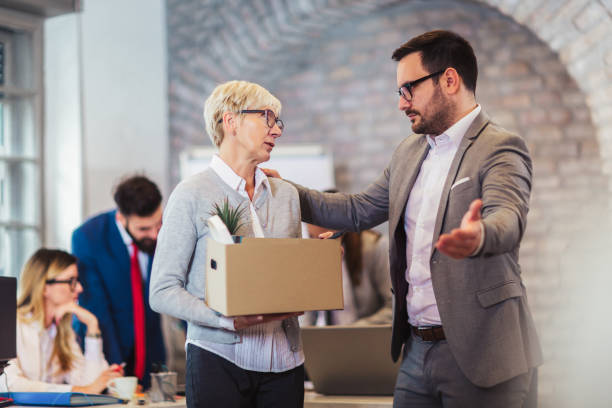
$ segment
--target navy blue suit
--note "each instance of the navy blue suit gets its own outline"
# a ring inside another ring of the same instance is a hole
[[[127,362],[129,368],[133,367],[134,351],[134,331],[129,252],[116,225],[116,211],[110,211],[91,218],[74,231],[72,238],[72,252],[78,259],[79,279],[84,289],[79,298],[80,305],[93,313],[98,318],[103,340],[104,354],[109,364]],[[146,369],[142,383],[145,388],[149,387],[151,363],[165,363],[165,351],[160,322],[160,315],[152,310],[149,305],[149,280],[152,261],[150,263],[147,278],[143,283],[144,291],[146,334]],[[86,327],[77,324],[76,331],[83,337]]]

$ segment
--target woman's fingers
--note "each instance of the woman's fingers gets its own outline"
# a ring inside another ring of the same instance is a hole
[[[258,315],[254,315],[238,316],[234,318],[234,326],[236,329],[240,329],[254,325],[277,320],[283,320],[291,317],[298,316],[303,314],[303,312],[292,312],[288,313],[278,313]]]
[[[333,234],[333,232],[332,231],[329,231],[319,234],[318,238],[321,239],[329,239]]]

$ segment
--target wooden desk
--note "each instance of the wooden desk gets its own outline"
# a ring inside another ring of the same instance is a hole
[[[388,408],[393,406],[393,396],[329,396],[318,394],[312,391],[306,391],[305,394],[304,408]]]
[[[149,402],[144,405],[138,405],[133,402],[123,405],[113,405],[99,406],[102,408],[106,407],[111,408],[111,407],[116,408],[114,407],[121,408],[133,408],[137,407],[152,408],[186,408],[186,401],[185,397],[181,396],[175,396],[175,402]]]
[[[393,396],[327,396],[316,393],[312,391],[305,391],[305,397],[304,408],[388,408],[393,406]],[[138,407],[149,408],[186,408],[186,401],[184,397],[177,397],[176,402],[167,402],[149,403],[145,405],[137,405],[133,403],[112,405],[104,405],[99,407],[106,408],[134,408]]]
[[[185,397],[177,396],[175,402],[149,402],[144,405],[139,405],[134,402],[132,402],[125,404],[117,404],[101,405],[97,405],[97,407],[104,408],[137,408],[135,407],[144,408],[186,408],[186,401]],[[39,407],[31,406],[28,408],[43,408]]]
[[[304,408],[390,408],[393,404],[393,396],[327,396],[316,393],[312,391],[305,391],[305,397]],[[184,397],[178,397],[176,402],[169,402],[151,403],[141,406],[131,404],[125,405],[110,405],[104,406],[110,408],[133,408],[137,407],[152,408],[182,408],[186,407],[186,401]]]
[[[327,396],[316,393],[312,391],[305,391],[305,397],[304,408],[390,408],[393,404],[393,396]],[[168,402],[150,403],[146,405],[140,406],[134,404],[122,405],[108,405],[103,407],[114,408],[133,408],[137,407],[152,408],[182,408],[186,407],[186,401],[184,397],[177,397],[176,402]]]
[[[122,404],[96,405],[96,407],[107,408],[137,408],[135,407],[144,408],[186,408],[186,401],[184,397],[174,402],[166,402],[150,403],[143,405],[138,405],[134,403]],[[48,406],[43,407],[35,406],[29,406],[29,408],[47,408]]]

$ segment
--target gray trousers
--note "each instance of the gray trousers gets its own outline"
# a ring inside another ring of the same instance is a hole
[[[394,395],[394,408],[420,407],[468,408],[487,407],[519,408],[537,406],[537,371],[533,369],[526,373],[489,388],[484,388],[476,386],[467,379],[460,369],[450,351],[448,344],[445,340],[428,342],[412,334],[405,344],[404,354],[397,380]]]

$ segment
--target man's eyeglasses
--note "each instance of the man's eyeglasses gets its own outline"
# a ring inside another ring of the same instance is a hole
[[[75,290],[78,283],[79,282],[77,277],[70,277],[72,278],[62,280],[58,279],[49,279],[45,281],[48,284],[54,284],[65,283],[70,285],[70,289],[73,291]]]
[[[276,117],[273,111],[268,109],[264,110],[252,110],[248,109],[246,110],[242,110],[238,113],[256,113],[265,115],[266,124],[270,129],[274,127],[275,123],[281,131],[284,129],[284,124],[282,120]],[[219,119],[217,123],[221,123],[224,119]]]
[[[410,102],[413,97],[413,88],[420,83],[428,79],[432,78],[445,72],[446,69],[444,69],[420,78],[413,81],[405,82],[398,90],[399,97],[403,97],[406,101]]]

